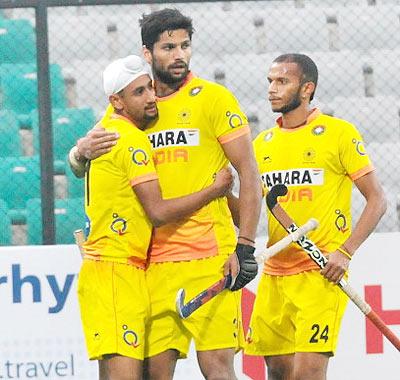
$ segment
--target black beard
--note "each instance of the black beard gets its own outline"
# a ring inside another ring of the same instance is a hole
[[[172,75],[167,71],[165,71],[160,68],[154,63],[153,62],[152,68],[155,78],[159,79],[162,83],[164,83],[168,85],[173,85],[171,86],[178,84],[187,77],[189,71],[187,65],[185,65],[185,71],[178,77],[176,77]]]
[[[300,90],[299,88],[299,90],[293,97],[289,103],[283,106],[279,109],[275,109],[272,111],[277,112],[284,114],[288,113],[295,109],[299,107],[301,103]]]

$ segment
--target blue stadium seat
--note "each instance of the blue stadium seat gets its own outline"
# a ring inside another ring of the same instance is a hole
[[[17,117],[15,113],[11,111],[4,110],[0,110],[0,143],[1,147],[0,152],[0,157],[17,156],[22,155],[22,151],[21,140],[19,130],[19,126]]]
[[[10,219],[8,215],[8,208],[6,203],[4,200],[0,199],[0,246],[11,245],[11,223]]]
[[[70,199],[56,200],[54,210],[56,226],[56,244],[73,244],[74,242],[73,232],[77,229],[83,228],[85,223],[84,201],[81,197],[77,199]],[[28,244],[42,244],[42,227],[41,204],[41,199],[32,199],[27,202],[27,238]],[[46,221],[44,221],[45,227],[46,225]]]
[[[5,200],[10,209],[21,209],[25,208],[26,202],[31,198],[36,198],[40,197],[40,175],[39,156],[33,156],[31,157],[11,157],[0,159],[0,170],[1,174],[0,179],[0,198]]]
[[[0,64],[9,63],[31,63],[35,62],[36,56],[36,46],[34,29],[28,20],[18,19],[17,20],[5,19],[0,17]]]
[[[17,113],[26,114],[37,107],[38,102],[37,97],[37,73],[35,64],[4,64],[0,66],[0,90],[2,93],[2,108],[12,110]],[[65,87],[60,66],[53,63],[50,67],[52,108],[65,108],[66,104],[65,95]]]
[[[71,108],[67,109],[52,109],[53,142],[54,160],[64,160],[71,147],[75,145],[77,139],[85,135],[89,129],[93,127],[95,123],[95,119],[93,111],[88,108],[84,108],[78,109]],[[37,109],[31,112],[32,127],[33,131],[34,150],[37,154],[39,151],[39,133],[38,114]]]

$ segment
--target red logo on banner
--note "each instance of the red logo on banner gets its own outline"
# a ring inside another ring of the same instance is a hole
[[[366,302],[369,303],[372,308],[384,322],[385,324],[390,325],[400,325],[400,310],[383,310],[382,305],[382,289],[381,285],[375,285],[371,286],[364,286],[365,298]],[[366,350],[368,354],[379,353],[383,353],[383,340],[386,339],[383,335],[374,325],[367,317],[366,319]]]

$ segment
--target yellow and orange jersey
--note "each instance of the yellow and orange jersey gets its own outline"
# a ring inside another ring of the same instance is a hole
[[[144,267],[146,262],[149,243],[151,238],[152,226],[139,201],[132,187],[143,182],[158,179],[152,157],[152,149],[146,134],[125,118],[112,114],[102,120],[102,125],[106,130],[118,132],[120,136],[116,146],[108,153],[90,162],[90,166],[85,179],[85,207],[87,218],[87,227],[88,237],[84,245],[85,257],[101,260],[133,264],[140,267]]]
[[[254,141],[254,148],[260,174],[264,185],[269,188],[278,183],[286,184],[289,190],[287,195],[278,199],[282,206],[299,226],[312,217],[320,222],[318,229],[308,234],[321,250],[328,253],[333,251],[349,237],[351,230],[351,196],[352,182],[373,170],[370,160],[364,149],[363,141],[358,131],[352,124],[340,119],[321,114],[316,108],[308,118],[306,125],[293,129],[282,129],[279,122],[272,128],[260,133]],[[292,245],[265,263],[264,272],[273,275],[287,275],[318,268],[296,244]],[[269,212],[268,215],[269,246],[284,237],[287,233]]]
[[[146,131],[153,148],[154,159],[164,198],[174,198],[202,190],[213,182],[213,175],[228,164],[222,145],[250,132],[246,116],[242,112],[236,99],[227,89],[219,85],[190,75],[179,90],[170,96],[158,99],[159,120]],[[235,232],[226,198],[220,198],[211,202],[193,215],[178,223],[172,223],[154,230],[149,259],[154,262],[187,260],[207,257],[219,254],[228,254],[233,252],[236,242]]]

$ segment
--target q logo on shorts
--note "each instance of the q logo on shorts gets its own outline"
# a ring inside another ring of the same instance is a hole
[[[135,149],[131,147],[130,146],[129,151],[132,152],[132,160],[135,164],[140,166],[145,165],[146,165],[149,163],[149,159],[145,151],[141,149]]]
[[[124,342],[128,345],[134,347],[132,348],[136,348],[139,346],[137,334],[133,331],[132,330],[128,330],[128,326],[127,325],[123,325],[123,331],[124,329],[123,338]]]

